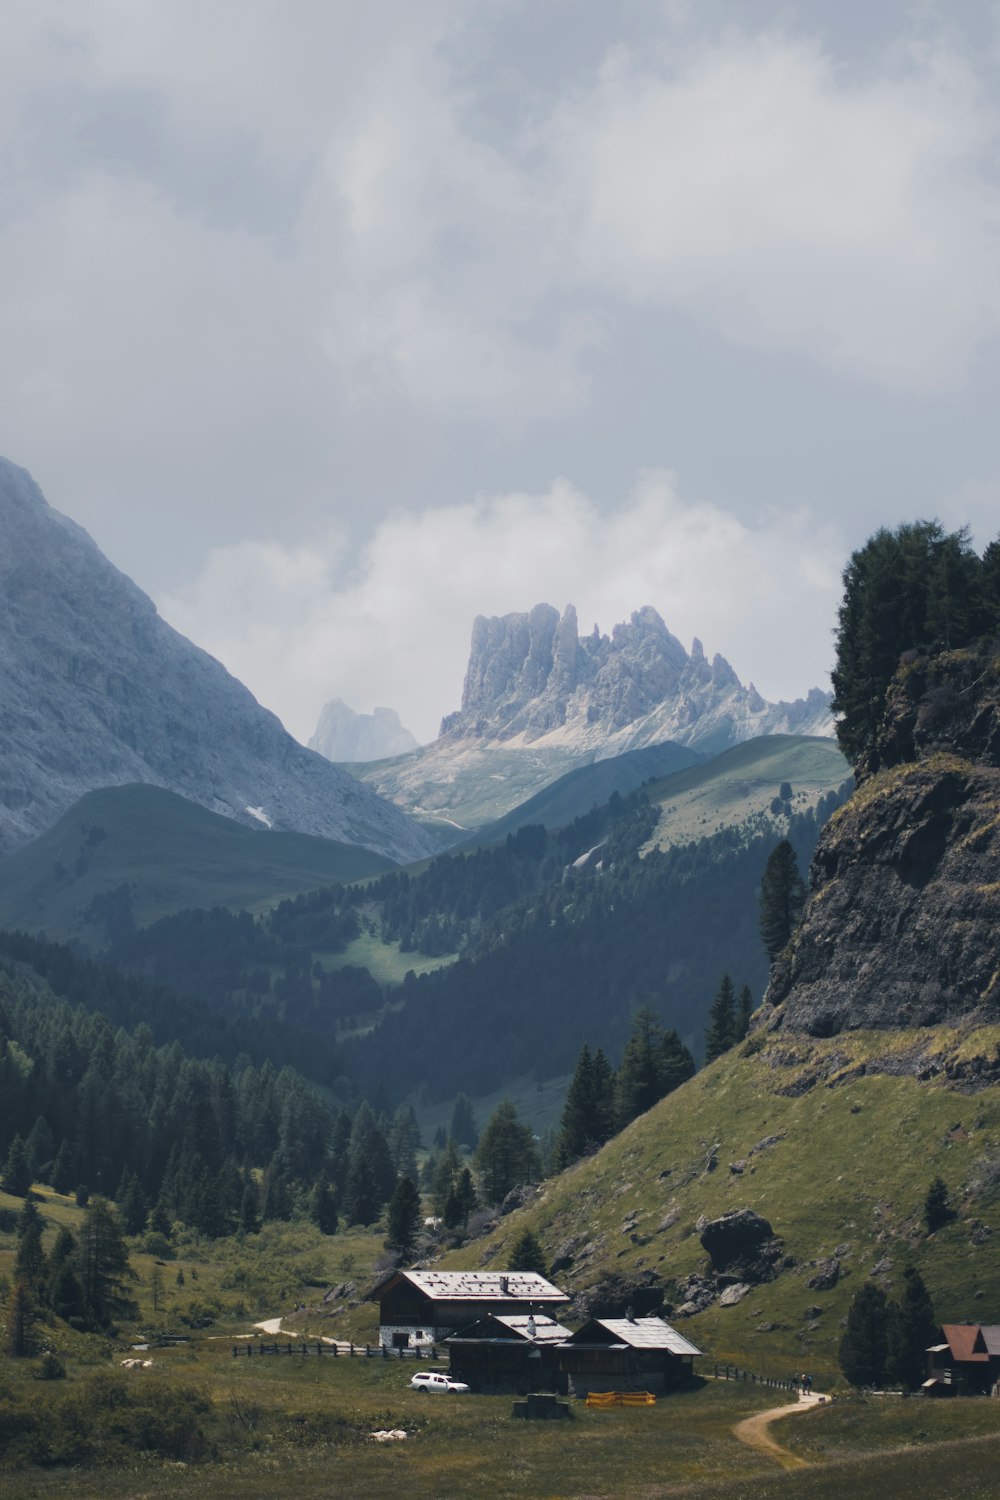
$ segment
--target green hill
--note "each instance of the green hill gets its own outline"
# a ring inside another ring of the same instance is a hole
[[[783,1242],[779,1273],[727,1308],[715,1297],[708,1309],[677,1321],[682,1332],[717,1360],[735,1362],[760,1374],[784,1377],[805,1366],[825,1382],[838,1377],[837,1352],[848,1305],[857,1290],[871,1275],[894,1296],[906,1264],[918,1266],[943,1321],[1000,1321],[1000,1263],[994,1241],[1000,1229],[1000,1083],[966,1093],[972,1059],[996,1055],[1000,1024],[973,1030],[930,1029],[848,1034],[825,1040],[753,1035],[642,1116],[598,1153],[544,1184],[521,1211],[502,1219],[489,1238],[448,1257],[452,1268],[502,1262],[504,1253],[527,1226],[537,1233],[550,1263],[562,1257],[557,1282],[577,1296],[616,1279],[660,1290],[675,1310],[686,1301],[685,1277],[705,1274],[709,1260],[700,1242],[698,1222],[744,1206],[764,1216]],[[956,1218],[930,1236],[921,1213],[930,1182],[938,1175],[947,1183]],[[834,1259],[839,1270],[835,1285],[823,1290],[808,1285]],[[946,1069],[967,1080],[959,1087],[947,1084]]]
[[[137,784],[88,792],[52,829],[0,863],[0,927],[40,931],[60,940],[81,940],[99,948],[104,945],[103,910],[122,886],[127,887],[135,923],[141,926],[185,908],[219,906],[255,912],[283,898],[324,885],[378,875],[394,868],[388,860],[365,849],[299,833],[250,829],[161,788]]]
[[[785,808],[799,813],[815,805],[821,797],[851,781],[851,769],[833,738],[775,735],[755,738],[722,753],[708,762],[677,771],[644,788],[651,802],[660,809],[659,823],[647,848],[668,848],[735,826],[757,831],[766,824],[781,828],[789,812],[771,808],[783,784],[788,782],[793,792]]]
[[[524,826],[540,824],[551,830],[561,828],[589,812],[592,807],[605,805],[615,793],[624,796],[651,780],[658,780],[701,763],[705,758],[697,751],[671,741],[628,752],[573,769],[472,838],[458,846],[457,852],[464,848],[497,843]]]

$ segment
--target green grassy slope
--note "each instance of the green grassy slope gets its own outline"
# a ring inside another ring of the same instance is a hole
[[[330,883],[377,875],[395,867],[371,851],[300,833],[255,830],[213,813],[166,790],[143,784],[101,789],[86,795],[46,834],[0,863],[0,927],[45,931],[50,938],[85,940],[103,946],[103,924],[88,909],[95,898],[127,883],[137,926],[185,908],[221,906],[256,911],[283,898]]]
[[[876,1265],[890,1294],[910,1261],[923,1273],[941,1320],[1000,1321],[1000,1263],[992,1230],[1000,1234],[1000,1084],[970,1094],[915,1077],[857,1071],[862,1064],[896,1067],[916,1047],[945,1059],[994,1054],[1000,1043],[1000,1026],[965,1034],[946,1031],[846,1034],[824,1042],[807,1039],[752,1040],[712,1064],[597,1153],[544,1185],[532,1203],[501,1222],[485,1249],[481,1242],[450,1257],[451,1265],[495,1263],[527,1224],[536,1231],[550,1260],[574,1239],[573,1262],[557,1279],[570,1291],[586,1288],[613,1274],[650,1273],[672,1304],[679,1300],[674,1282],[708,1266],[695,1226],[699,1218],[746,1206],[766,1216],[796,1264],[731,1308],[713,1307],[681,1323],[682,1331],[715,1359],[734,1361],[762,1375],[781,1377],[808,1366],[825,1382],[838,1378],[837,1351],[849,1300]],[[958,1215],[952,1223],[928,1237],[921,1210],[931,1180],[938,1174],[947,1182]],[[836,1255],[841,1264],[841,1280],[828,1292],[807,1287],[815,1261]],[[780,1138],[762,1150],[753,1148],[770,1137]]]
[[[851,769],[833,738],[776,735],[757,738],[726,751],[706,763],[681,770],[645,788],[648,796],[660,809],[660,821],[648,847],[665,848],[699,838],[729,826],[751,824],[764,818],[780,824],[781,818],[771,814],[769,808],[783,781],[793,785],[792,811],[800,812],[815,804],[823,794],[836,789],[851,777]]]
[[[458,848],[498,843],[525,825],[540,824],[550,829],[558,829],[608,801],[614,793],[624,796],[654,778],[660,779],[701,763],[704,757],[688,747],[666,742],[615,756],[573,769]]]

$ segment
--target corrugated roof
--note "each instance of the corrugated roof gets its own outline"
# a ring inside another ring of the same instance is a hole
[[[1000,1357],[1000,1325],[980,1325],[980,1330],[988,1355],[992,1357]]]
[[[485,1272],[461,1271],[408,1270],[400,1274],[433,1300],[491,1301],[518,1300],[529,1302],[548,1301],[568,1302],[570,1297],[537,1273],[493,1271]]]
[[[594,1320],[617,1339],[634,1348],[665,1348],[674,1355],[701,1355],[701,1351],[683,1337],[670,1325],[663,1320],[655,1317],[646,1317],[637,1319],[600,1319]]]
[[[961,1362],[973,1362],[980,1363],[987,1362],[989,1357],[986,1352],[975,1352],[974,1345],[981,1325],[975,1324],[954,1324],[952,1325],[942,1325],[942,1331],[951,1351],[953,1358]]]

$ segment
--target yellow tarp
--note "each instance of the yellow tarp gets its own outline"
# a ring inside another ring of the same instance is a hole
[[[587,1395],[585,1405],[602,1409],[620,1406],[653,1406],[656,1402],[656,1396],[648,1392],[610,1392],[592,1392]]]

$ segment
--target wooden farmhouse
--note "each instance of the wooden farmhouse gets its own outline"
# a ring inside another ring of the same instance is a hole
[[[658,1316],[620,1319],[593,1319],[572,1335],[559,1349],[559,1372],[576,1395],[584,1396],[592,1390],[647,1390],[655,1394],[675,1390],[691,1383],[694,1378],[694,1360],[702,1352]]]
[[[965,1323],[942,1325],[940,1341],[928,1349],[928,1378],[921,1388],[929,1395],[968,1394],[985,1394],[1000,1395],[1000,1325]]]
[[[491,1314],[499,1316],[541,1314],[551,1317],[569,1304],[569,1297],[539,1274],[526,1272],[452,1272],[414,1269],[394,1271],[375,1287],[370,1296],[380,1304],[380,1344],[389,1347],[408,1347],[436,1343]]]
[[[475,1393],[497,1394],[506,1393],[523,1395],[531,1392],[560,1389],[558,1360],[561,1347],[571,1336],[571,1331],[543,1313],[489,1314],[447,1338],[452,1377],[467,1383]]]

